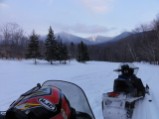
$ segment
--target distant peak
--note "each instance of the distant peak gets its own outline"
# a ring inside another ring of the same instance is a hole
[[[93,40],[91,41],[96,41],[96,40],[98,36],[96,35],[89,37],[89,39]]]

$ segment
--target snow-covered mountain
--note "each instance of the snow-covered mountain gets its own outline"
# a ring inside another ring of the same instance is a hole
[[[124,32],[120,34],[105,41],[103,39],[103,42],[100,42],[96,45],[106,46],[104,45],[109,45],[113,43],[115,43],[120,40],[122,40],[127,37],[131,35],[133,33],[129,32]],[[109,37],[108,36],[108,38],[109,38]]]
[[[94,43],[92,44],[96,44],[106,42],[111,40],[112,38],[113,37],[109,37],[99,36],[92,36],[88,38],[86,38],[90,41]]]
[[[61,39],[64,43],[68,43],[72,42],[76,44],[80,43],[82,41],[88,45],[91,45],[100,44],[114,42],[120,40],[121,40],[129,36],[130,34],[131,36],[131,32],[124,32],[114,37],[98,36],[100,35],[95,36],[91,36],[87,38],[84,38],[70,34],[65,32],[60,32],[62,33],[58,33],[57,32],[56,37],[60,37]]]
[[[63,32],[59,32],[61,33],[56,33],[55,35],[56,39],[60,39],[63,43],[70,44],[71,42],[75,44],[79,44],[81,41],[88,45],[93,45],[107,43],[117,41],[121,39],[125,38],[130,35],[132,34],[129,32],[124,32],[114,37],[109,37],[97,35],[98,36],[91,36],[87,38],[83,38],[69,33]],[[44,40],[46,39],[46,36],[40,36],[42,37],[39,39]]]
[[[62,40],[63,43],[69,43],[74,42],[72,43],[78,44],[82,41],[83,42],[86,44],[88,44],[88,45],[92,43],[92,42],[86,39],[73,35],[65,32],[63,32],[55,34],[57,39],[59,36],[60,40]]]
[[[111,39],[113,40],[110,41],[117,41],[125,38],[131,35],[131,32],[124,32],[118,35]]]

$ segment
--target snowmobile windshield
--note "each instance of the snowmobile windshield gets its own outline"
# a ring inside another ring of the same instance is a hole
[[[51,80],[44,82],[42,86],[42,87],[49,86],[55,86],[61,89],[62,91],[65,95],[69,101],[72,108],[73,108],[78,112],[83,112],[88,114],[93,118],[91,119],[95,119],[95,118],[92,111],[87,98],[83,90],[77,85],[73,83],[65,81],[55,80]]]

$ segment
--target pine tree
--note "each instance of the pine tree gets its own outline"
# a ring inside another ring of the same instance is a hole
[[[34,58],[35,65],[37,63],[36,59],[40,56],[39,47],[39,39],[37,34],[35,34],[35,31],[33,31],[31,36],[30,37],[30,41],[28,45],[28,48],[26,56],[28,58]]]
[[[49,61],[52,65],[53,62],[52,61],[57,59],[56,57],[57,53],[56,55],[57,46],[56,48],[57,44],[55,40],[55,36],[53,31],[51,27],[52,26],[50,26],[46,41],[45,40],[45,45],[46,49],[45,56],[46,60]]]
[[[59,36],[58,38],[57,41],[58,39],[57,48],[57,60],[59,60],[61,64],[62,60],[63,61],[66,63],[66,61],[68,58],[68,52],[67,47],[64,43],[63,44],[61,39]]]
[[[82,41],[78,46],[78,53],[77,60],[80,62],[84,62],[89,60],[89,56],[88,52],[87,45],[85,45]]]
[[[76,50],[76,46],[72,41],[69,46],[69,55],[71,59],[75,59],[76,57],[77,51]]]
[[[66,60],[70,57],[68,57],[68,53],[67,46],[65,44],[61,43],[60,44],[60,61],[64,61],[66,64]]]

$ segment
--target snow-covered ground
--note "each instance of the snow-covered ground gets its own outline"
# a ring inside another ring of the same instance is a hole
[[[76,62],[77,61],[72,61],[65,65],[61,64],[50,65],[47,61],[37,61],[40,62],[36,65],[34,65],[32,60],[13,61],[7,60],[0,60],[0,95],[1,93],[0,100],[0,110],[6,110],[11,103],[20,96],[20,95],[34,86],[38,83],[42,83],[47,80],[52,80],[54,79],[59,80],[63,80],[75,83],[84,89],[96,118],[97,119],[103,119],[102,114],[101,106],[102,94],[109,91],[112,91],[113,81],[117,76],[118,74],[112,71],[118,67],[120,63],[103,62],[99,62],[91,61],[84,64]],[[149,84],[152,93],[152,97],[153,101],[151,103],[146,100],[142,102],[138,102],[138,108],[134,111],[134,115],[133,119],[159,119],[159,92],[158,94],[159,88],[159,66],[149,65],[151,64],[137,63],[133,63],[140,68],[138,72],[137,76],[141,78],[144,84]]]

